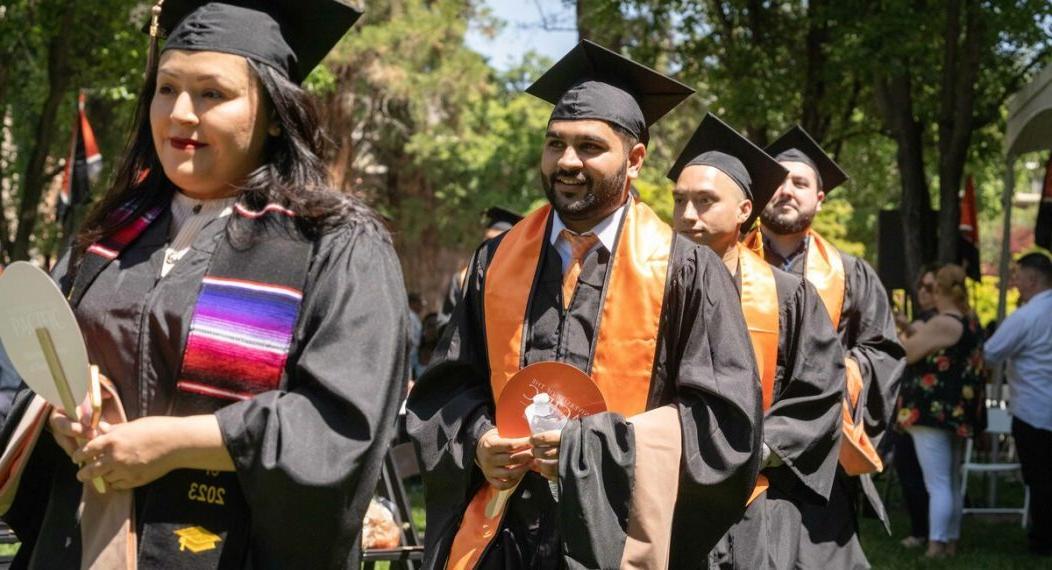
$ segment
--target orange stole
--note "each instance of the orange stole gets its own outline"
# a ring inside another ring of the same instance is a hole
[[[646,410],[674,231],[642,202],[633,201],[625,216],[613,257],[602,311],[600,315],[591,375],[605,398],[609,410],[628,417]],[[483,300],[487,348],[491,372],[491,389],[496,401],[507,382],[521,367],[524,329],[535,276],[540,269],[540,257],[548,238],[545,231],[551,208],[546,204],[516,224],[502,239],[487,270]],[[452,545],[446,569],[467,570],[476,566],[486,548],[496,535],[506,504],[496,489],[486,482],[468,506]]]
[[[761,382],[764,412],[772,406],[775,377],[777,368],[777,355],[779,340],[779,307],[777,291],[772,270],[765,260],[754,252],[739,244],[739,266],[741,274],[741,303],[756,360]],[[755,487],[747,502],[751,503],[769,487],[768,479],[760,473]]]
[[[842,311],[846,287],[844,266],[839,251],[831,244],[811,229],[808,234],[812,241],[808,248],[805,275],[808,280],[815,286],[832,321],[834,331],[838,330]]]
[[[838,250],[813,230],[809,230],[808,237],[812,240],[807,249],[807,258],[805,266],[805,276],[815,287],[832,321],[834,331],[838,329],[845,293],[845,270]],[[761,258],[765,257],[762,235],[759,226],[746,235],[742,243],[744,247],[755,253]]]
[[[864,384],[858,364],[853,359],[845,357],[846,394],[842,406],[842,434],[846,445],[841,446],[839,462],[850,476],[883,471],[883,465],[878,453],[866,434],[862,423],[855,423],[852,411],[857,408]],[[805,276],[815,286],[832,321],[834,330],[838,329],[842,311],[846,287],[846,276],[842,259],[838,250],[816,232],[810,230],[807,235],[811,240],[805,268]],[[759,228],[750,233],[745,240],[746,247],[763,257],[763,245]]]

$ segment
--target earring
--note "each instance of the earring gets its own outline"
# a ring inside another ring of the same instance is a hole
[[[268,128],[268,134],[273,137],[281,136],[282,131],[281,126],[273,125]]]

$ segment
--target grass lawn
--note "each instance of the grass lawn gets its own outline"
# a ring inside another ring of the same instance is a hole
[[[930,561],[923,558],[923,548],[906,550],[898,542],[909,533],[909,522],[901,503],[900,493],[892,491],[888,506],[892,514],[893,536],[887,536],[878,520],[863,518],[860,522],[863,547],[874,569],[924,569],[1029,570],[1052,569],[1052,558],[1041,559],[1032,557],[1027,553],[1025,535],[1017,517],[967,515],[963,522],[959,553],[955,558],[942,561]],[[423,487],[417,480],[406,485],[413,507],[413,519],[418,529],[424,528]],[[1017,505],[1022,503],[1022,487],[1020,483],[1004,482],[999,488],[999,503],[1003,505]],[[985,487],[982,480],[976,480],[970,487],[970,495],[983,504]],[[18,545],[0,545],[0,555],[14,553]],[[387,563],[377,563],[376,570],[388,569]]]
[[[909,522],[904,512],[897,510],[892,515],[893,538],[888,536],[879,522],[874,519],[862,519],[861,524],[862,545],[874,569],[937,569],[942,568],[995,570],[1052,568],[1052,559],[1037,559],[1027,554],[1024,532],[1018,524],[1018,520],[996,520],[992,517],[966,516],[962,526],[962,535],[957,557],[941,561],[929,561],[923,557],[924,547],[906,550],[898,542],[908,534]]]
[[[962,523],[962,533],[957,556],[951,559],[934,561],[923,558],[923,548],[905,549],[898,542],[909,534],[909,520],[903,507],[899,493],[893,492],[888,504],[892,517],[893,536],[888,536],[878,520],[865,518],[860,521],[862,545],[874,569],[978,569],[987,570],[1030,569],[1052,569],[1052,558],[1037,558],[1027,553],[1025,532],[1019,525],[1019,517],[966,515]],[[1022,483],[1005,481],[999,485],[998,503],[1003,506],[1022,505]],[[985,505],[985,483],[977,478],[969,487],[970,495],[980,505]]]
[[[962,524],[962,534],[958,555],[952,559],[931,562],[923,557],[923,548],[905,550],[898,542],[909,533],[909,522],[898,491],[894,489],[889,498],[893,536],[888,536],[877,519],[864,518],[860,521],[862,546],[875,569],[924,569],[1029,570],[1052,569],[1052,558],[1038,559],[1027,554],[1024,530],[1019,526],[1019,517],[967,515]],[[1018,505],[1022,503],[1022,483],[1004,481],[999,487],[999,505]],[[418,528],[424,528],[423,485],[411,484],[407,487],[413,506],[413,519]],[[975,479],[970,486],[970,494],[979,504],[985,504],[985,483],[980,479]],[[883,489],[882,483],[878,482],[878,488]]]

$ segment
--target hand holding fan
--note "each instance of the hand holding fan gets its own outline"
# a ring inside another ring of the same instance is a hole
[[[59,289],[46,273],[26,262],[16,262],[8,267],[0,277],[0,339],[17,372],[32,390],[53,405],[62,408],[70,418],[80,421],[79,403],[88,395],[92,408],[92,425],[96,424],[101,415],[101,399],[97,369],[89,364],[85,343],[71,308]],[[93,482],[100,494],[105,492],[104,481],[97,477]],[[80,445],[86,443],[78,439]]]
[[[547,394],[551,402],[566,418],[571,419],[606,411],[607,407],[603,396],[597,385],[586,373],[571,365],[560,362],[549,361],[531,364],[515,374],[504,387],[497,402],[495,418],[498,432],[502,438],[514,438],[529,437],[532,433],[526,417],[526,410],[538,394]],[[499,493],[487,510],[491,516],[502,511],[513,490],[507,490]]]

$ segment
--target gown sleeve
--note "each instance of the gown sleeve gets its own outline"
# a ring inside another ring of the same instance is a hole
[[[456,306],[462,299],[464,290],[462,280],[464,272],[459,271],[450,276],[449,281],[441,309],[438,314],[438,319],[437,324],[441,331],[444,329],[451,319]]]
[[[787,493],[800,484],[808,491],[794,494],[823,504],[828,498],[835,474],[839,455],[844,369],[844,352],[816,290],[808,281],[785,274],[783,281],[791,289],[781,304],[779,360],[780,379],[772,406],[767,411],[764,422],[764,441],[784,464],[764,470],[772,484],[782,486]]]
[[[657,458],[635,447],[642,439],[631,419],[608,413],[570,422],[564,431],[560,448],[560,514],[567,567],[617,567],[629,562],[626,541],[668,544],[668,550],[652,549],[671,568],[694,567],[742,514],[759,470],[762,422],[762,402],[755,362],[734,281],[712,252],[679,240],[672,256],[672,269],[653,381],[673,387],[668,397],[651,398],[650,409],[673,407],[676,413],[661,417],[678,418],[679,446],[669,446],[668,452],[679,456],[679,474],[659,496],[672,503],[667,509],[650,505],[643,514],[632,500],[645,484],[637,457]],[[629,518],[652,513],[671,515],[665,528],[644,522],[642,526],[662,531],[670,536],[627,537],[640,522]]]
[[[489,256],[495,251],[497,241],[490,241],[477,251],[468,268],[466,286],[434,353],[432,363],[414,386],[407,403],[407,431],[416,448],[426,489],[425,567],[430,567],[446,557],[466,507],[485,479],[475,461],[475,450],[480,437],[495,426],[493,416],[495,407],[490,387],[488,358],[485,350],[482,283]]]
[[[841,322],[840,333],[844,346],[848,347],[846,356],[858,364],[864,382],[859,402],[866,433],[875,448],[882,452],[886,451],[882,441],[892,419],[901,376],[905,365],[905,351],[898,341],[892,312],[887,293],[873,269],[865,261],[845,256],[847,279],[845,309]]]
[[[294,350],[286,367],[288,389],[267,392],[220,409],[215,413],[227,448],[233,460],[244,495],[250,505],[252,533],[260,538],[252,557],[269,567],[346,567],[357,559],[363,515],[378,479],[382,460],[395,433],[397,413],[407,382],[407,305],[401,270],[391,243],[374,230],[341,229],[319,246],[310,274]]]

